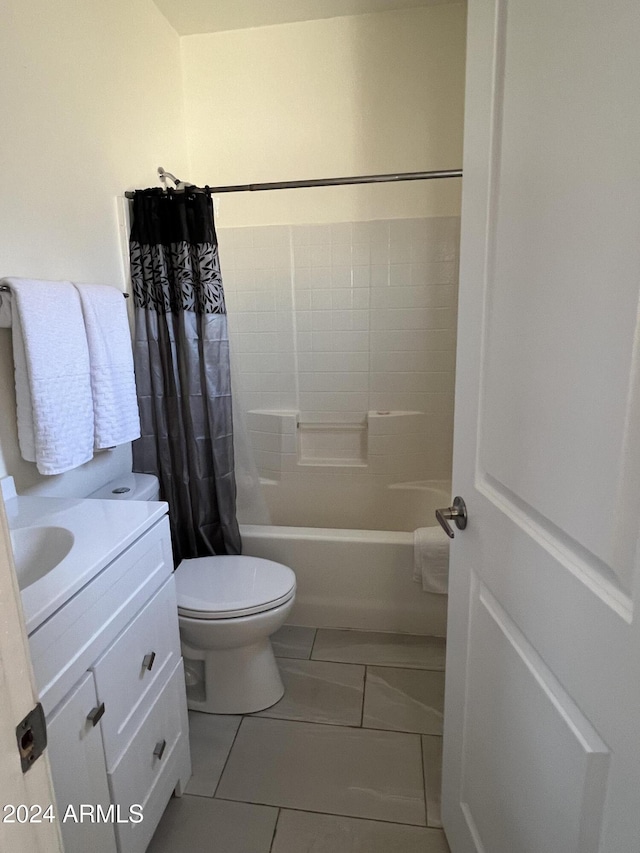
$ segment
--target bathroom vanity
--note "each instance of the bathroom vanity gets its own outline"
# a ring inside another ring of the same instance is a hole
[[[47,724],[48,746],[60,824],[66,853],[144,853],[173,790],[179,795],[191,775],[184,676],[180,648],[167,504],[48,498],[13,497],[5,502],[12,535],[18,579],[28,577],[30,584],[21,591],[35,677]],[[43,540],[43,554],[66,554],[40,578],[33,579],[34,554],[22,553],[17,540],[31,527],[31,541]]]

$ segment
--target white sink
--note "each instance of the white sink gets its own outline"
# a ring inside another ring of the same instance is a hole
[[[42,578],[55,567],[69,554],[74,542],[74,536],[68,529],[57,526],[35,526],[11,530],[10,532],[17,577],[20,589],[24,590]]]
[[[0,495],[3,499],[13,548],[17,579],[20,589],[27,633],[31,636],[51,616],[167,513],[166,503],[152,501],[146,502],[16,495],[12,477],[0,478]]]

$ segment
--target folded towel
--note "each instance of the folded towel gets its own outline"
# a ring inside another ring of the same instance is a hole
[[[423,591],[439,594],[447,594],[448,590],[449,556],[449,539],[439,526],[420,528],[414,531],[414,581],[422,582]]]
[[[93,457],[93,411],[89,370],[89,356],[79,295],[70,282],[61,282],[8,278],[1,282],[9,286],[12,294],[11,303],[12,338],[15,372],[19,447],[24,459],[35,462],[40,473],[50,475],[62,473],[86,462]]]
[[[140,436],[140,425],[133,366],[132,347],[125,300],[121,291],[111,286],[88,284],[74,284],[80,296],[89,350],[90,372],[95,429],[94,442],[95,449],[103,449],[134,440]]]

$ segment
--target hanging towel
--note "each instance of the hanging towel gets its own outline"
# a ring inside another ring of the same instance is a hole
[[[80,296],[89,350],[90,373],[95,430],[94,437],[94,449],[103,449],[132,441],[140,436],[140,426],[133,366],[132,345],[125,301],[122,292],[114,287],[102,285],[78,283],[76,287]]]
[[[8,285],[12,293],[11,304],[12,339],[15,371],[19,448],[24,459],[35,463],[40,473],[48,475],[63,473],[88,461],[93,455],[93,411],[89,370],[89,356],[79,296],[72,283],[11,278],[6,278],[2,283]]]
[[[432,527],[420,528],[414,531],[414,581],[422,583],[423,591],[439,594],[448,594],[449,556],[449,539],[439,526]]]

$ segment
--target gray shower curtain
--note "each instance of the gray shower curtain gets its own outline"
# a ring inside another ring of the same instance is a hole
[[[240,554],[241,544],[236,512],[229,346],[226,313],[211,199],[207,192],[152,190],[135,191],[130,244],[131,272],[135,310],[134,358],[141,422],[141,437],[133,445],[134,471],[154,474],[159,478],[162,498],[169,503],[175,563],[185,558],[218,554]]]

